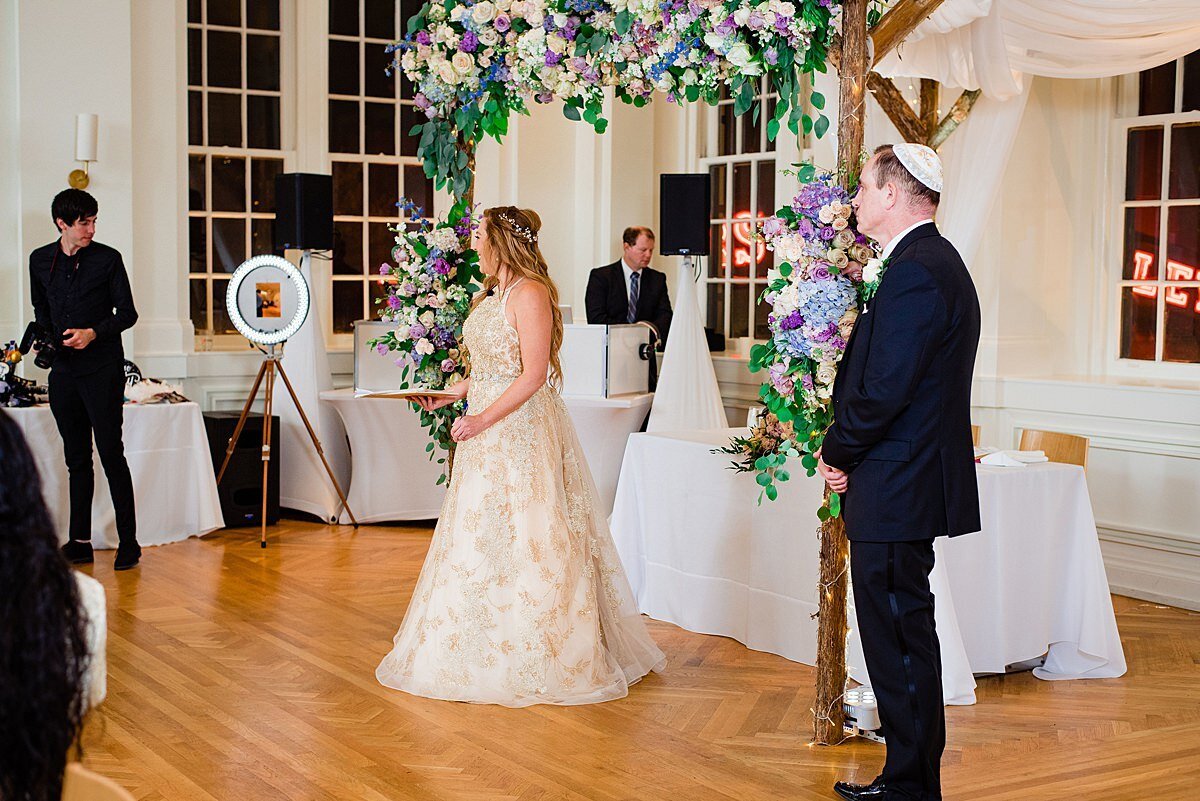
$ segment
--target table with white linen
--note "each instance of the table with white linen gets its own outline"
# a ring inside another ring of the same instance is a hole
[[[174,404],[124,404],[122,430],[125,455],[130,468],[134,490],[138,541],[142,546],[163,544],[203,535],[224,526],[210,451],[199,406],[193,402]],[[33,407],[5,409],[22,431],[34,456],[43,485],[43,494],[63,542],[67,540],[69,519],[69,486],[61,439],[48,404]],[[115,519],[108,483],[97,454],[93,454],[95,485],[91,527],[93,548],[116,548],[117,542]]]
[[[332,404],[343,420],[351,450],[351,476],[347,502],[361,523],[435,518],[439,515],[445,489],[435,483],[443,466],[429,460],[426,447],[430,439],[409,402],[391,398],[356,397],[352,388],[321,392],[321,402]],[[627,438],[641,426],[654,396],[651,392],[606,398],[564,397],[598,489],[603,514],[611,510]],[[350,522],[347,514],[342,511],[341,523]]]
[[[611,521],[613,535],[642,612],[693,631],[732,637],[749,646],[808,664],[815,662],[819,543],[815,511],[821,501],[822,483],[796,467],[792,480],[781,485],[778,501],[758,504],[759,490],[753,475],[727,470],[731,457],[709,452],[747,429],[636,435],[629,437]],[[1035,672],[1041,679],[1121,676],[1125,665],[1082,469],[1070,465],[1045,464],[1019,468],[978,468],[983,529],[980,533],[935,541],[937,563],[929,581],[937,601],[936,622],[942,649],[944,699],[951,704],[974,703],[974,673],[993,673],[1049,652],[1045,665]],[[852,678],[869,684],[852,617],[848,665]]]

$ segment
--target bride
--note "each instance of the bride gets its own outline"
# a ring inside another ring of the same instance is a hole
[[[508,206],[486,210],[473,240],[485,274],[485,291],[476,298],[463,330],[471,366],[469,378],[455,386],[458,397],[420,398],[419,405],[431,410],[466,397],[468,413],[454,422],[451,435],[458,444],[452,479],[409,609],[376,675],[381,684],[424,697],[519,707],[540,703],[572,705],[607,701],[627,695],[628,686],[665,663],[639,614],[604,518],[597,511],[595,488],[567,409],[553,385],[561,381],[559,351],[564,333],[556,289],[538,245],[539,217],[534,211]]]

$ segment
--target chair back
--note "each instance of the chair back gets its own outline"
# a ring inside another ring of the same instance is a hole
[[[971,425],[972,439],[973,445],[977,447],[980,445],[981,431],[981,427],[977,425]]]
[[[1044,452],[1049,461],[1061,463],[1078,465],[1086,469],[1089,444],[1088,438],[1064,433],[1028,429],[1022,431],[1019,448],[1023,450],[1040,450]]]
[[[65,774],[62,801],[136,801],[132,794],[108,778],[88,770],[78,763],[70,763]]]

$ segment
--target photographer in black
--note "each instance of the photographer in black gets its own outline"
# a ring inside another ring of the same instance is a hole
[[[91,510],[94,487],[92,435],[111,490],[119,542],[114,568],[121,571],[137,565],[142,551],[137,543],[133,485],[122,442],[124,386],[123,351],[120,335],[138,320],[128,277],[119,252],[94,240],[98,205],[92,195],[74,188],[61,191],[52,202],[52,216],[61,238],[32,252],[30,259],[32,298],[36,321],[46,334],[51,346],[38,353],[52,353],[49,380],[49,403],[62,439],[69,476],[70,513],[69,540],[62,551],[70,563],[93,562],[91,538]]]

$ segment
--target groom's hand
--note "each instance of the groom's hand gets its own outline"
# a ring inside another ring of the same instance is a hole
[[[831,490],[836,493],[841,494],[845,492],[848,486],[848,476],[844,471],[830,466],[825,463],[821,455],[821,451],[819,449],[816,454],[818,460],[817,469],[820,474]]]

